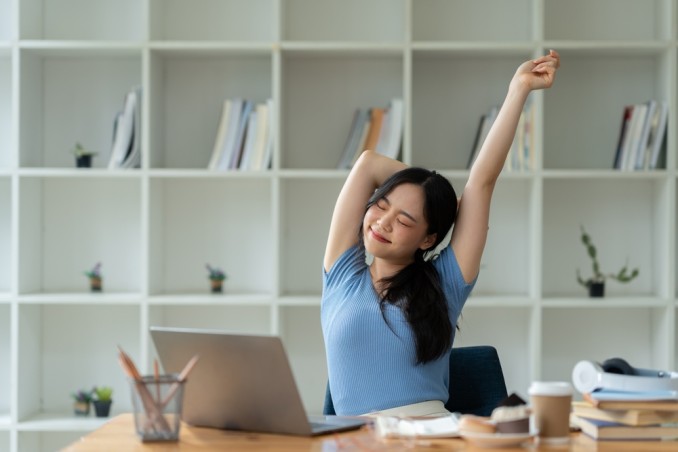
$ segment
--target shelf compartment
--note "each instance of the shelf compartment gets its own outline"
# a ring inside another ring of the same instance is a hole
[[[286,0],[282,5],[282,36],[284,41],[354,41],[377,42],[404,42],[405,38],[404,34],[406,18],[406,0],[345,0],[341,2],[330,0]]]
[[[12,236],[12,220],[13,216],[12,201],[12,182],[10,178],[0,176],[0,293],[10,293],[12,286],[13,268]]]
[[[549,40],[557,39],[562,40],[589,41],[601,40],[608,41],[649,41],[665,39],[669,39],[670,35],[671,14],[669,2],[662,0],[598,0],[594,1],[580,0],[561,1],[557,0],[544,0],[544,20],[545,38]]]
[[[60,51],[56,54],[42,50],[23,50],[20,54],[20,82],[21,114],[19,132],[19,163],[20,167],[75,168],[75,160],[71,151],[77,142],[99,153],[93,159],[93,168],[104,168],[108,166],[115,115],[122,109],[127,91],[140,84],[141,74],[141,54],[131,55],[127,52],[100,55],[91,57],[79,55],[79,51]]]
[[[478,1],[458,0],[418,0],[412,2],[412,39],[417,42],[422,41],[455,41],[476,42],[481,41],[504,42],[508,41],[527,42],[533,38],[534,33],[532,0],[482,0]]]
[[[64,431],[60,431],[56,429],[52,431],[23,431],[19,430],[18,435],[18,450],[23,451],[46,452],[58,450],[62,450],[81,439],[81,438],[95,429],[96,427],[87,430],[69,429],[68,426],[64,426]],[[101,422],[98,426],[103,425]]]
[[[89,292],[89,282],[83,273],[91,268],[98,262],[102,262],[103,288],[106,294],[127,296],[141,292],[141,185],[139,180],[96,178],[98,179],[21,177],[19,181],[19,248],[20,264],[19,293],[37,295],[74,293],[83,295]]]
[[[669,365],[664,359],[667,355],[668,342],[666,338],[671,328],[667,307],[657,308],[629,307],[616,309],[594,308],[583,310],[575,308],[545,308],[542,313],[542,334],[541,379],[547,380],[571,381],[572,369],[580,360],[590,360],[600,362],[613,357],[621,357],[635,367],[644,368],[665,368]]]
[[[236,334],[270,334],[271,326],[270,306],[212,306],[196,305],[189,302],[181,305],[150,306],[149,311],[149,327],[157,326],[162,327],[191,328],[216,330]]]
[[[559,72],[557,86],[544,93],[544,125],[543,136],[544,150],[543,165],[545,169],[612,169],[618,142],[623,111],[626,105],[645,102],[649,100],[668,100],[672,82],[666,76],[670,63],[666,53],[658,53],[654,51],[605,54],[564,50],[560,52],[563,63],[567,61],[567,71]],[[581,83],[584,78],[587,82]]]
[[[104,385],[113,387],[112,415],[132,411],[129,383],[116,358],[118,344],[139,364],[140,340],[140,308],[132,306],[98,306],[66,305],[54,306],[24,305],[19,307],[19,322],[18,417],[20,423],[36,418],[47,425],[35,429],[48,430],[51,424],[45,419],[57,419],[56,423],[73,422],[73,430],[83,430],[78,417],[73,415],[71,392]]]
[[[508,55],[472,54],[464,52],[442,52],[416,51],[413,56],[412,71],[412,164],[438,170],[449,169],[462,170],[466,168],[472,150],[480,118],[489,112],[492,107],[501,105],[505,98],[508,85],[517,67],[532,56],[529,52]]]
[[[21,39],[51,39],[74,40],[107,41],[139,41],[144,39],[145,31],[143,3],[135,0],[122,0],[114,2],[83,0],[22,0],[19,4],[19,35]],[[73,15],[74,10],[79,13]]]
[[[323,180],[306,179],[302,180],[284,180],[281,184],[280,210],[281,214],[281,250],[279,263],[282,295],[297,296],[306,296],[319,295],[322,290],[322,279],[323,257],[328,235],[331,218],[336,199],[343,184],[343,180]]]
[[[271,182],[267,179],[237,178],[208,179],[172,178],[153,178],[150,183],[150,206],[149,234],[150,246],[149,289],[151,295],[207,294],[210,289],[205,263],[221,268],[228,275],[224,285],[224,293],[228,295],[265,295],[275,293],[275,268],[272,250],[274,246],[274,228],[272,215]]]
[[[14,11],[15,3],[11,0],[0,0],[0,42],[5,41],[9,41],[15,37],[15,26],[14,19],[15,21]]]
[[[669,209],[669,184],[664,180],[624,179],[601,180],[545,180],[543,190],[543,226],[542,249],[543,294],[547,297],[588,297],[586,289],[578,284],[575,273],[579,269],[584,280],[590,276],[592,263],[580,238],[580,226],[584,227],[596,247],[601,270],[605,273],[616,273],[627,263],[630,270],[639,268],[639,276],[627,284],[608,279],[605,290],[606,296],[641,297],[656,297],[667,296],[668,275],[658,269],[666,268],[669,257],[666,244],[670,237],[668,213]]]
[[[303,402],[306,412],[310,414],[322,414],[327,382],[328,381],[327,372],[326,357],[320,319],[320,306],[286,306],[280,310],[280,334],[291,365],[293,374]],[[317,340],[309,340],[309,338],[317,338]]]
[[[149,96],[151,124],[150,142],[151,168],[192,168],[207,169],[212,153],[220,119],[223,100],[238,97],[261,103],[272,97],[272,56],[257,51],[240,55],[218,50],[206,51],[196,56],[181,50],[156,50],[151,52],[151,91]]]
[[[11,403],[11,382],[12,364],[11,353],[11,310],[9,305],[0,305],[0,362],[5,363],[0,370],[0,427],[3,423],[2,418],[9,420],[9,415]]]
[[[372,55],[361,52],[354,55],[339,55],[332,57],[293,53],[283,54],[282,69],[282,91],[284,95],[281,108],[281,168],[300,169],[336,169],[342,157],[346,140],[349,134],[354,113],[357,108],[387,107],[392,98],[403,98],[403,56]],[[405,116],[404,123],[409,120]]]
[[[478,279],[472,296],[487,297],[529,297],[532,285],[531,274],[535,264],[532,256],[535,244],[532,239],[535,233],[532,218],[535,214],[532,199],[534,195],[533,182],[529,180],[500,178],[494,191],[490,216],[487,240],[481,261]],[[455,178],[451,180],[458,197],[462,195],[466,180]]]
[[[205,329],[226,332],[236,334],[248,334],[269,335],[272,329],[271,320],[271,306],[213,306],[197,305],[188,301],[182,305],[167,305],[163,306],[155,305],[149,307],[149,327],[165,327]],[[153,369],[153,362],[158,356],[153,340],[149,336],[149,359],[147,370]]]
[[[479,345],[491,345],[497,349],[502,366],[508,392],[515,392],[525,395],[532,379],[531,372],[535,364],[531,360],[530,345],[537,336],[532,325],[533,310],[526,307],[477,307],[473,305],[473,300],[469,299],[458,321],[459,330],[456,331],[454,346],[459,347]]]
[[[150,0],[150,36],[152,40],[250,41],[275,41],[277,37],[275,34],[277,29],[276,0]]]
[[[14,157],[15,153],[13,136],[14,130],[13,124],[12,85],[12,61],[11,56],[0,53],[0,170],[11,168],[15,162]]]

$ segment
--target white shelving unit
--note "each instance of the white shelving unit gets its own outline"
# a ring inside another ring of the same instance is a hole
[[[98,426],[102,420],[71,416],[70,393],[78,388],[106,384],[114,387],[114,414],[131,410],[130,391],[116,360],[115,344],[121,344],[147,372],[156,354],[147,331],[150,325],[201,327],[282,336],[308,412],[321,412],[326,380],[325,359],[319,317],[322,255],[333,202],[347,173],[336,169],[355,109],[403,98],[405,117],[403,161],[440,170],[461,191],[469,172],[465,169],[480,114],[502,101],[511,75],[521,61],[557,48],[564,62],[554,89],[534,94],[537,165],[533,171],[504,173],[497,187],[480,278],[463,314],[455,346],[491,343],[499,349],[509,390],[524,393],[533,379],[567,379],[576,361],[621,356],[640,367],[677,367],[678,277],[676,227],[678,216],[676,118],[678,90],[678,0],[0,0],[0,364],[0,451],[55,450]],[[207,170],[223,99],[238,96],[259,102],[273,98],[276,136],[272,170],[256,172],[215,172]],[[623,106],[655,98],[670,103],[666,166],[652,172],[622,172],[611,170]],[[107,170],[113,119],[130,87],[142,85],[142,168],[134,170]],[[605,299],[590,299],[575,280],[576,268],[587,274],[591,265],[579,240],[579,224],[584,225],[598,247],[603,268],[612,273],[625,263],[640,268],[640,276],[628,286],[609,282]],[[76,170],[70,150],[77,141],[99,152],[92,169]],[[224,295],[210,295],[204,263],[220,266],[228,273]],[[105,293],[90,294],[83,272],[101,260]]]

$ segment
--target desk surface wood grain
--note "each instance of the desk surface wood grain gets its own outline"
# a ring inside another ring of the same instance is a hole
[[[142,443],[135,433],[132,414],[122,414],[112,419],[101,427],[63,449],[68,452],[135,451],[188,451],[227,450],[248,452],[253,451],[273,451],[288,452],[311,451],[327,452],[334,451],[377,451],[381,450],[411,452],[429,452],[433,450],[472,451],[486,451],[491,449],[475,447],[458,438],[416,441],[379,439],[368,426],[357,431],[319,436],[313,438],[232,431],[193,427],[182,424],[179,442],[167,443]],[[565,446],[539,447],[535,445],[529,445],[525,447],[497,449],[504,452],[553,451],[587,452],[591,451],[608,452],[641,451],[645,452],[678,450],[678,441],[636,442],[597,442],[578,434],[573,434],[571,445]]]

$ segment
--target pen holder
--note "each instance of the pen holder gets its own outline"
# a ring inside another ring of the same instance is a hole
[[[185,381],[179,380],[177,374],[170,374],[157,377],[153,376],[145,376],[140,379],[130,379],[136,431],[142,441],[178,441],[183,400],[184,385]]]

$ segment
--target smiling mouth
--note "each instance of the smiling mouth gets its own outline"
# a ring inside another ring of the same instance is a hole
[[[376,232],[371,228],[369,230],[371,234],[375,239],[376,240],[382,243],[391,243],[391,242]]]

